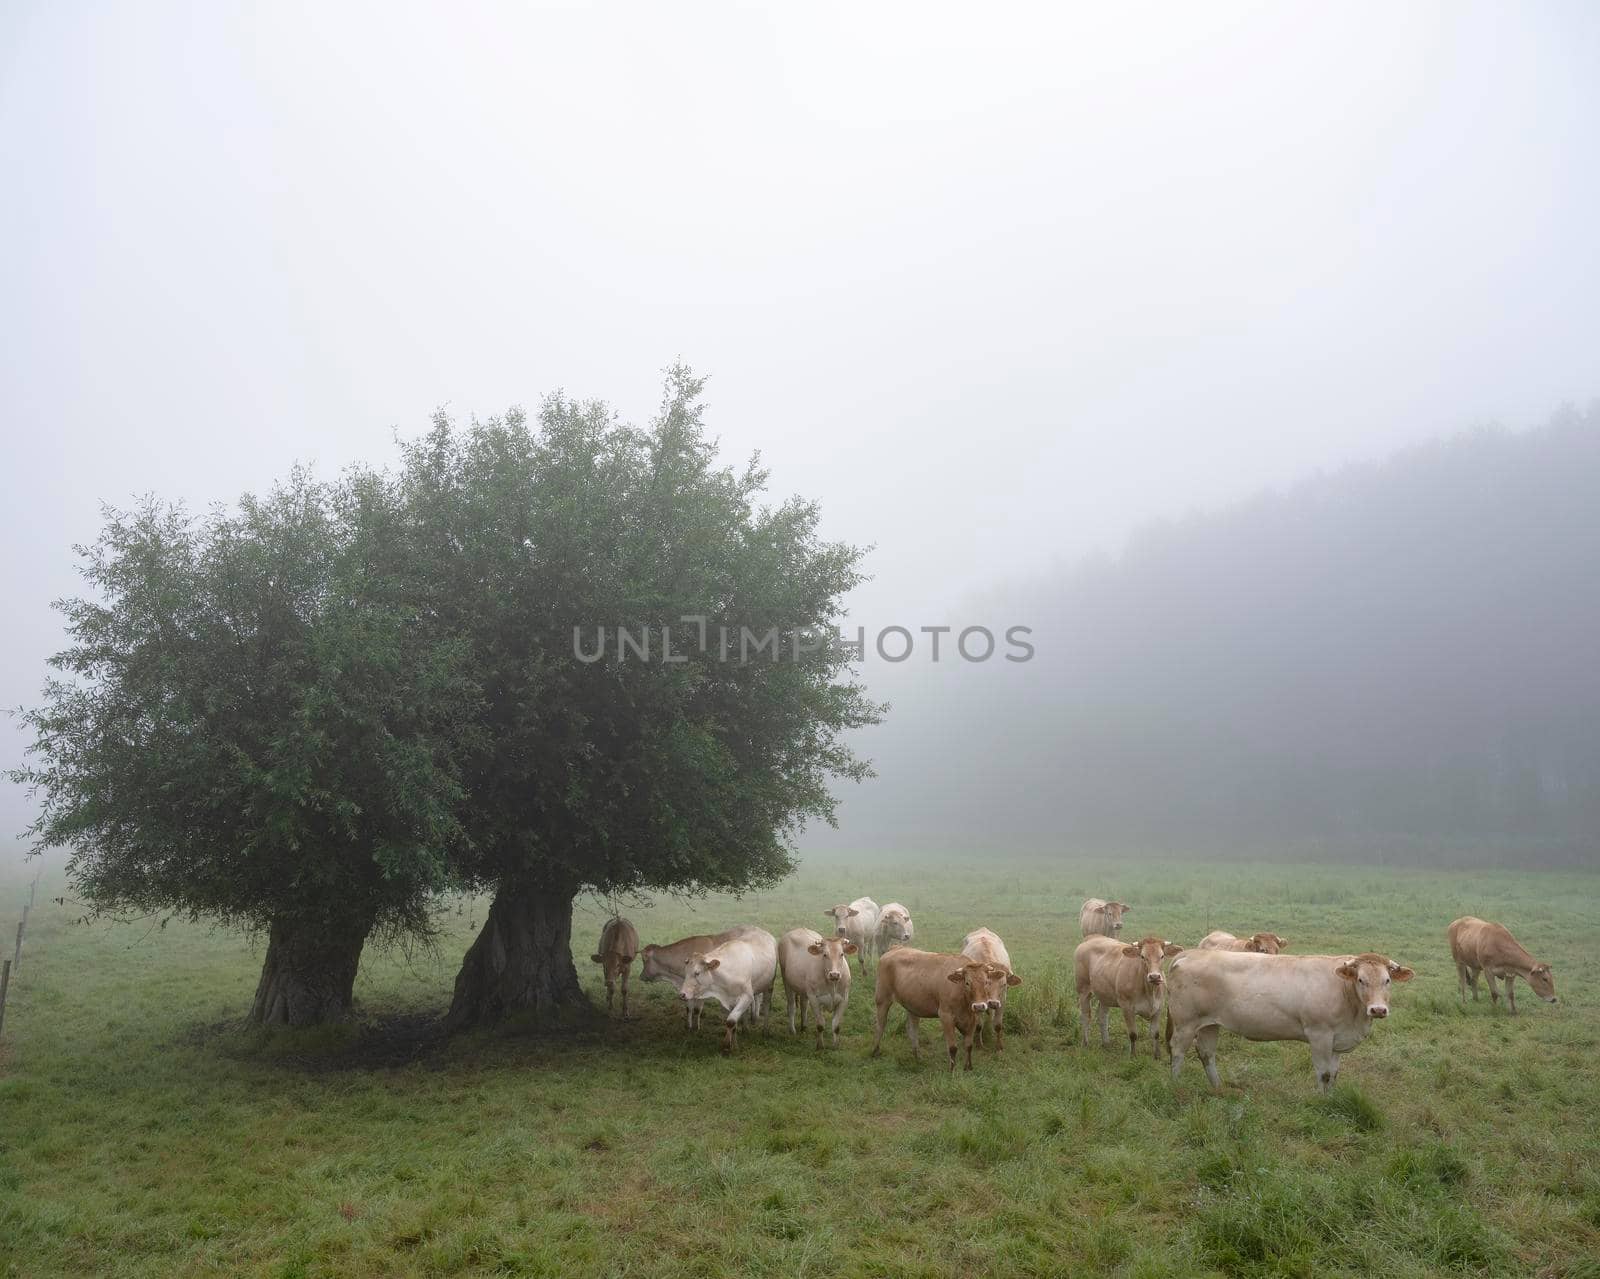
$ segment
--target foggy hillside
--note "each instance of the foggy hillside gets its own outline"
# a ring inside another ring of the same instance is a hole
[[[1482,430],[1314,479],[1227,510],[1146,529],[1120,557],[1080,563],[999,591],[977,611],[1033,625],[1038,656],[1029,663],[868,670],[895,709],[870,745],[881,779],[847,795],[838,841],[853,847],[918,843],[936,846],[1196,850],[1408,858],[1593,860],[1600,834],[1600,407],[1519,434]]]

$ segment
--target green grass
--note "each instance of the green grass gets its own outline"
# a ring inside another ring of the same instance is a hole
[[[349,1030],[253,1038],[228,1027],[248,1007],[260,956],[236,937],[188,925],[75,925],[80,910],[39,900],[0,1050],[0,1274],[825,1276],[1109,1275],[1484,1275],[1600,1276],[1600,1007],[1584,980],[1600,960],[1600,877],[1586,873],[1428,872],[1355,868],[1064,862],[1018,857],[945,863],[877,858],[809,862],[778,890],[748,897],[628,908],[645,941],[751,920],[779,933],[863,892],[912,907],[920,945],[954,949],[967,929],[988,923],[1005,937],[1025,984],[1012,992],[1004,1060],[981,1052],[974,1073],[948,1075],[936,1026],[913,1062],[897,1014],[881,1060],[868,1060],[871,989],[857,978],[840,1051],[788,1036],[779,992],[771,1033],[745,1035],[734,1059],[719,1056],[717,1022],[689,1036],[666,985],[635,987],[637,1018],[469,1036],[414,1052],[397,1037],[370,1069],[350,1065],[372,1043]],[[1079,902],[1090,893],[1131,901],[1130,929],[1191,943],[1211,927],[1278,930],[1297,952],[1379,949],[1417,968],[1418,980],[1396,991],[1393,1016],[1344,1061],[1338,1089],[1319,1098],[1304,1045],[1220,1043],[1225,1092],[1212,1097],[1194,1061],[1178,1086],[1147,1055],[1130,1061],[1115,1012],[1113,1049],[1079,1049],[1070,964]],[[1458,1001],[1443,926],[1468,911],[1501,919],[1555,968],[1562,1006],[1524,999],[1519,1019]],[[357,988],[366,1017],[385,1029],[440,1009],[483,904],[462,903],[435,954],[369,953]],[[584,903],[575,946],[587,986],[604,996],[590,953],[604,911]],[[0,932],[13,928],[23,874],[0,870]]]

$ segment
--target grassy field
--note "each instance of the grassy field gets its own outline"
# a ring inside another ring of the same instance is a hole
[[[922,946],[954,949],[967,929],[986,922],[1004,936],[1025,984],[1012,993],[1007,1052],[950,1077],[936,1030],[914,1062],[896,1014],[882,1059],[869,1060],[870,984],[856,979],[841,1049],[819,1051],[775,1020],[723,1060],[715,1019],[690,1037],[666,985],[636,987],[636,1019],[427,1042],[414,1034],[440,1008],[482,905],[463,903],[435,955],[369,954],[357,990],[377,1031],[354,1049],[327,1035],[256,1042],[227,1025],[247,1008],[260,956],[235,937],[188,926],[74,925],[75,909],[40,903],[0,1049],[0,1274],[827,1276],[1456,1274],[1600,1276],[1600,1007],[1586,978],[1600,963],[1600,876],[1579,873],[1441,872],[1232,864],[1215,867],[985,857],[941,864],[906,859],[812,860],[778,889],[761,895],[628,909],[646,942],[750,920],[779,933],[861,893],[911,906]],[[1346,1059],[1337,1091],[1318,1098],[1305,1046],[1221,1041],[1225,1093],[1212,1097],[1192,1059],[1179,1086],[1147,1056],[1130,1061],[1115,1013],[1113,1048],[1079,1048],[1070,970],[1078,903],[1092,893],[1132,902],[1129,926],[1191,944],[1210,927],[1276,929],[1299,951],[1379,949],[1419,970],[1386,1023]],[[1524,999],[1520,1018],[1458,1001],[1443,928],[1468,911],[1501,919],[1556,970],[1561,1006]],[[603,914],[590,902],[579,916],[584,981],[601,990],[590,953]],[[13,928],[24,872],[0,872],[0,927]]]

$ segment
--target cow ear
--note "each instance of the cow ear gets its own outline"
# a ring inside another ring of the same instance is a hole
[[[1391,962],[1389,966],[1389,972],[1392,980],[1399,982],[1410,981],[1415,975],[1414,969]]]
[[[1183,946],[1169,942],[1165,942],[1163,946],[1163,956],[1169,958],[1183,952],[1185,948]]]
[[[1352,963],[1345,963],[1338,967],[1335,971],[1337,975],[1347,980],[1355,980],[1358,975],[1358,969],[1356,965]]]
[[[720,966],[720,958],[713,957],[705,961],[704,966],[709,970],[714,970]]]
[[[953,983],[962,983],[965,979],[965,968],[961,968],[949,974],[947,980]]]
[[[1008,987],[1017,986],[1022,984],[1022,978],[1014,973],[1011,973],[1006,975],[1006,983]]]
[[[845,955],[854,954],[858,952],[858,946],[852,942],[846,942],[843,948]]]
[[[848,911],[850,917],[858,916],[860,912],[858,908],[851,907]]]
[[[808,952],[814,956],[822,954],[824,949],[823,943],[819,942],[809,944],[807,948]]]
[[[1289,943],[1287,939],[1280,936],[1274,935],[1276,943],[1280,949],[1285,949],[1288,947]]]
[[[1135,958],[1139,957],[1140,953],[1138,947],[1131,945],[1124,945],[1122,948],[1122,954],[1127,957]]]
[[[1132,908],[1128,904],[1119,902],[1114,904],[1120,906],[1124,913],[1131,911]]]
[[[603,963],[603,957],[599,954],[593,954],[591,957],[592,962],[599,963]]]

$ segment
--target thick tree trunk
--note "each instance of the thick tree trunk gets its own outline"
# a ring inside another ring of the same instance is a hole
[[[341,1020],[350,1014],[353,1001],[353,987],[368,928],[360,925],[335,925],[322,920],[275,920],[270,927],[268,947],[249,1022],[262,1025],[310,1026]]]
[[[447,1024],[450,1029],[497,1022],[518,1013],[542,1015],[563,1007],[588,1007],[588,1001],[580,987],[571,952],[573,892],[506,883],[498,889],[483,928],[466,955],[457,978]]]

